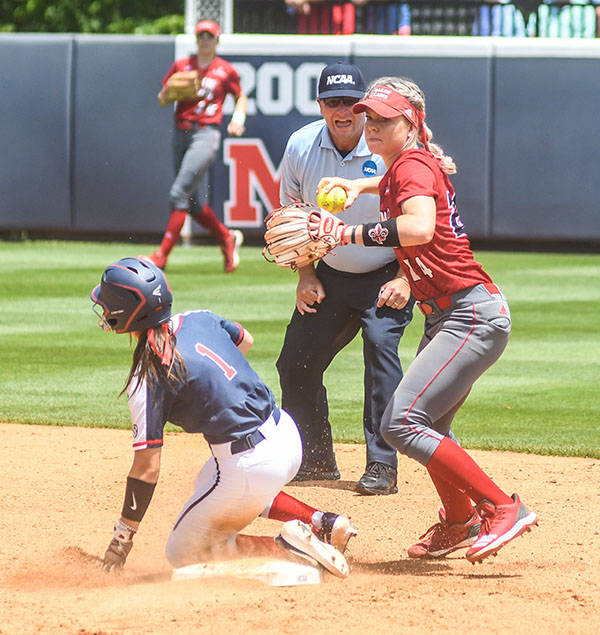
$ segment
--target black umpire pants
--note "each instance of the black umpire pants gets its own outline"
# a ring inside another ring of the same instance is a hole
[[[326,298],[317,307],[316,313],[302,315],[296,308],[287,328],[283,346],[277,364],[282,392],[282,407],[295,419],[301,434],[303,445],[303,468],[319,467],[328,471],[336,466],[333,450],[326,389],[323,383],[323,374],[339,351],[345,347],[362,328],[364,367],[364,397],[363,422],[367,453],[366,463],[377,461],[397,468],[396,450],[385,442],[380,433],[381,418],[390,399],[402,378],[402,369],[398,354],[398,345],[405,328],[412,319],[413,299],[404,309],[398,310],[386,306],[377,308],[377,298],[381,286],[396,276],[398,269],[397,260],[370,273],[355,274],[337,271],[320,261],[315,271],[325,290]],[[348,386],[348,390],[353,391],[354,386]]]

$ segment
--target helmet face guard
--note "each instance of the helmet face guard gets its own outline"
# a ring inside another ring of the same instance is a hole
[[[102,276],[101,283],[94,288],[90,294],[94,311],[100,318],[99,325],[106,330],[112,330],[118,333],[141,331],[157,326],[169,320],[171,316],[172,293],[162,271],[149,261],[138,258],[125,258],[108,266]],[[102,308],[101,314],[97,306]]]

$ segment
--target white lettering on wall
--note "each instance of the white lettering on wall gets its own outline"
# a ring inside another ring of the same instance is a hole
[[[267,62],[255,69],[249,62],[234,62],[233,64],[240,76],[242,87],[248,98],[247,114],[251,116],[259,113],[267,115],[286,116],[295,109],[303,116],[319,116],[320,112],[316,99],[316,88],[319,76],[325,64],[306,62],[294,69],[286,62]],[[233,99],[229,95],[224,106],[224,115],[230,115],[233,111]],[[353,79],[350,75],[337,75],[340,77]]]

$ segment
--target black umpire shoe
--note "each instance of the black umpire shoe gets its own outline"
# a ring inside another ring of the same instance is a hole
[[[394,494],[398,492],[397,483],[397,470],[389,465],[378,462],[372,462],[367,465],[365,472],[356,485],[356,491],[363,495],[383,495]]]

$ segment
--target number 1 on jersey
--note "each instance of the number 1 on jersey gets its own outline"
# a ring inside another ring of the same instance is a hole
[[[196,352],[207,357],[219,367],[223,372],[227,380],[231,381],[237,373],[237,370],[228,364],[219,355],[209,348],[200,343],[196,343],[195,348]]]

